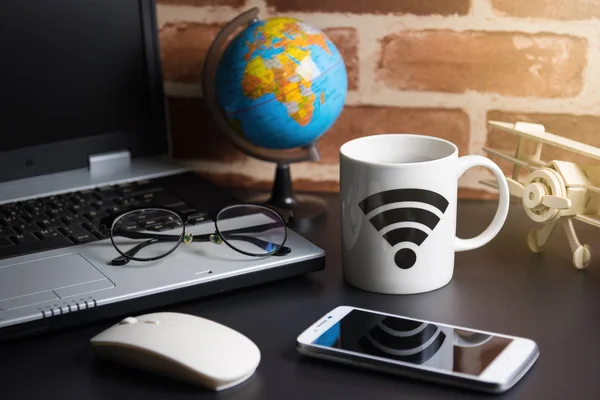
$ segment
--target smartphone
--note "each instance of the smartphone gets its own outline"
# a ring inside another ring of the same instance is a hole
[[[305,355],[398,375],[496,393],[504,392],[513,386],[530,368],[539,357],[538,345],[530,339],[471,329],[348,306],[340,306],[328,313],[299,335],[297,339],[297,350]]]

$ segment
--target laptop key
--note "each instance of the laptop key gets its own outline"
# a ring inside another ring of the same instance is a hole
[[[194,214],[189,215],[187,220],[189,225],[194,225],[205,221],[209,218],[208,214],[202,213],[198,213]]]
[[[117,192],[111,187],[105,187],[103,188],[99,188],[94,194],[93,192],[93,197],[100,201],[103,200],[109,200],[119,196]]]
[[[19,214],[19,210],[15,207],[13,205],[9,204],[9,205],[1,207],[0,210],[0,215],[2,215],[7,218],[15,217]]]
[[[84,212],[81,210],[83,206],[81,205],[72,205],[68,207],[68,210],[74,214],[81,214]]]
[[[82,235],[86,235],[90,233],[81,226],[77,225],[71,225],[67,227],[58,228],[60,229],[58,230],[66,236],[72,237],[76,237]]]
[[[10,227],[8,227],[0,225],[0,236],[12,236],[18,234]]]
[[[74,215],[72,213],[61,207],[62,208],[54,208],[47,211],[48,216],[52,218],[61,218]]]
[[[40,211],[35,211],[29,214],[25,214],[25,215],[21,217],[28,222],[38,222],[48,218],[48,216],[44,213]]]
[[[127,197],[126,198],[116,199],[114,201],[117,205],[122,207],[125,208],[132,208],[140,204],[141,202],[135,198]]]
[[[69,216],[62,217],[61,220],[67,225],[82,223],[87,221],[87,219],[85,217],[81,216],[67,215]]]
[[[109,215],[109,214],[103,211],[91,211],[89,212],[84,214],[85,218],[94,223],[95,222],[96,223],[101,219]]]
[[[92,200],[91,196],[85,196],[77,194],[76,194],[69,196],[66,200],[69,204],[70,205],[84,205],[89,202],[93,201],[95,200]]]
[[[40,230],[39,226],[35,224],[21,224],[13,226],[13,229],[17,232],[21,234],[27,233],[31,233],[36,232]]]
[[[24,234],[18,235],[17,236],[13,236],[11,239],[16,243],[21,245],[22,244],[26,244],[39,241],[37,237],[32,235],[28,233]]]
[[[152,231],[159,232],[164,231],[169,229],[165,224],[159,223],[161,224],[158,224],[146,227],[147,230]]]
[[[82,224],[82,227],[89,232],[100,238],[104,238],[109,237],[109,235],[108,231],[104,233],[101,233],[105,230],[101,229],[100,230],[99,224],[89,223],[91,222],[86,222]]]
[[[8,238],[6,237],[0,237],[0,248],[8,246],[11,246],[15,244]]]
[[[124,224],[121,225],[120,223],[118,229],[121,229],[127,231],[138,231],[142,230],[142,227],[139,225],[133,222]]]
[[[91,233],[101,240],[103,239],[110,238],[110,236],[108,232],[104,232],[99,230],[95,230],[91,231]]]
[[[44,229],[55,228],[59,227],[64,226],[63,222],[54,218],[46,218],[38,223],[39,226]]]
[[[55,237],[61,235],[57,230],[51,229],[46,229],[35,233],[36,236],[42,240],[44,240]]]
[[[158,192],[164,191],[164,188],[156,186],[147,185],[145,186],[138,186],[135,191],[130,194],[131,196],[142,197]]]
[[[54,209],[55,208],[62,208],[66,207],[66,203],[64,201],[58,200],[54,200],[47,203],[48,206]]]
[[[36,202],[24,206],[24,209],[30,213],[32,214],[37,213],[39,214],[43,212],[44,207],[43,206],[40,202]]]
[[[77,244],[81,244],[86,243],[97,240],[97,238],[90,233],[83,233],[85,234],[81,234],[74,236],[73,236],[68,237],[72,240]]]
[[[78,205],[70,206],[70,210],[73,214],[78,215],[84,215],[93,211],[98,211],[98,210],[92,207],[85,204],[81,204],[83,205]]]
[[[105,211],[109,214],[114,215],[118,214],[122,212],[123,208],[122,208],[118,206],[112,206],[114,207],[107,208]]]
[[[190,207],[187,203],[183,202],[179,202],[179,203],[171,205],[170,205],[169,209],[170,208],[177,212],[184,214],[186,214],[195,210]]]
[[[13,215],[2,218],[0,218],[0,223],[6,226],[10,226],[20,224],[25,222],[22,219],[16,215]]]
[[[164,192],[157,192],[152,198],[152,204],[156,205],[167,206],[172,204],[176,204],[182,201],[178,198],[168,193]],[[149,199],[144,199],[147,200]]]

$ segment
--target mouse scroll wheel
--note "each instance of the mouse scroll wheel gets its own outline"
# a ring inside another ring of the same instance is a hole
[[[134,324],[138,322],[139,321],[135,318],[131,317],[128,317],[124,319],[119,323],[119,325],[123,325]]]

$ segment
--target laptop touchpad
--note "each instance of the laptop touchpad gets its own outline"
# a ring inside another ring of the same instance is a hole
[[[8,303],[18,303],[20,307],[40,302],[40,299],[48,296],[39,296],[45,292],[49,295],[54,294],[51,290],[75,286],[89,282],[105,281],[113,286],[100,271],[79,254],[68,254],[65,255],[10,265],[0,268],[0,300],[12,299]]]

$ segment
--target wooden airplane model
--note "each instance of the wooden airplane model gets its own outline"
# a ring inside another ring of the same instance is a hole
[[[592,159],[600,160],[600,148],[581,143],[546,131],[543,125],[523,122],[511,123],[496,121],[488,121],[488,125],[519,136],[515,155],[502,150],[484,147],[484,151],[509,161],[514,164],[512,176],[507,178],[511,195],[521,198],[525,212],[533,221],[545,224],[541,228],[530,231],[527,238],[528,247],[534,252],[540,252],[558,223],[564,227],[573,255],[573,263],[576,268],[583,269],[591,264],[591,254],[589,246],[580,243],[573,225],[574,219],[600,228],[600,166],[574,163],[560,160],[542,161],[541,154],[543,145],[549,145],[587,156]],[[528,155],[525,146],[527,140],[535,143],[535,150]],[[494,181],[483,181],[487,186],[498,187]],[[526,169],[527,175],[523,177],[522,170]]]

